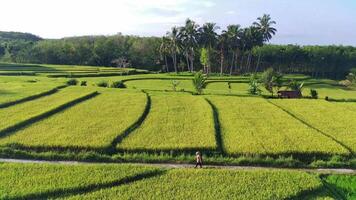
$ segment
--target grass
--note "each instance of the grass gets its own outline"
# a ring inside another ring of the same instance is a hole
[[[222,97],[210,96],[208,97],[217,108],[220,116],[222,139],[225,151],[229,154],[246,154],[259,155],[270,154],[274,155],[283,154],[334,154],[348,154],[347,150],[335,142],[298,121],[283,111],[273,105],[268,103],[265,99],[259,98]]]
[[[171,80],[156,80],[152,79],[154,80],[143,80],[127,81],[126,83],[129,88],[145,89],[154,90],[167,90],[172,91],[173,89]],[[178,91],[182,90],[187,91],[194,91],[193,85],[191,80],[176,80],[179,81],[179,84],[176,89]]]
[[[0,123],[0,130],[2,131],[23,121],[28,120],[34,117],[46,112],[70,101],[88,94],[94,90],[88,88],[70,87],[62,90],[54,94],[40,98],[36,100],[30,101],[6,108],[0,109],[0,118],[2,119]]]
[[[34,95],[50,90],[56,87],[64,84],[64,82],[56,80],[50,80],[45,78],[31,77],[1,77],[0,75],[0,104],[2,104],[14,101]]]
[[[102,148],[109,147],[112,141],[139,118],[145,108],[146,100],[145,94],[141,92],[129,92],[113,89],[102,90],[100,95],[68,109],[64,111],[17,132],[1,140],[0,144],[9,144],[14,143],[26,146],[55,147],[65,147]]]
[[[344,108],[336,103],[333,103],[322,100],[313,100],[301,99],[299,100],[270,100],[274,103],[293,114],[297,118],[303,120],[311,126],[319,130],[325,134],[333,138],[341,144],[345,146],[351,150],[349,151],[356,152],[356,137],[355,133],[356,127],[356,112]]]
[[[216,148],[213,118],[211,109],[209,105],[202,97],[183,94],[171,93],[173,94],[151,93],[152,104],[150,111],[147,117],[141,126],[133,132],[118,145],[118,149],[133,150],[174,150],[197,149],[207,148],[208,149],[212,149]]]
[[[301,172],[278,170],[242,170],[238,171],[228,170],[207,169],[203,170],[185,169],[173,169],[160,176],[153,177],[153,178],[121,186],[80,195],[73,196],[67,199],[115,199],[119,197],[121,199],[203,199],[207,200],[212,199],[238,199],[242,200],[246,199],[285,199],[291,197],[298,196],[300,193],[312,191],[322,186],[321,182],[316,176]]]
[[[64,196],[68,196],[101,188],[108,188],[125,183],[136,177],[136,179],[140,179],[139,175],[143,178],[149,172],[157,172],[157,169],[146,167],[137,167],[129,165],[107,165],[102,164],[94,165],[90,164],[86,165],[72,165],[36,164],[4,164],[0,164],[0,199],[47,199]]]
[[[325,181],[328,188],[331,192],[339,196],[340,198],[345,199],[356,199],[356,176],[354,175],[329,175],[331,176],[327,176],[324,180]]]

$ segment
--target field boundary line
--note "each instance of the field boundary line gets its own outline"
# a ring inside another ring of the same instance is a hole
[[[0,130],[0,138],[2,138],[15,132],[18,130],[28,126],[60,112],[69,108],[77,104],[92,98],[100,94],[96,91],[95,91],[70,101],[54,108],[44,112],[38,115],[28,119],[15,124],[2,130]]]
[[[126,138],[131,133],[142,125],[142,124],[147,117],[151,109],[151,98],[149,94],[145,91],[144,90],[142,91],[146,96],[146,103],[145,108],[143,112],[139,118],[125,130],[120,134],[112,141],[110,146],[109,149],[110,153],[114,153],[117,152],[116,146],[120,143],[122,142],[122,140]]]
[[[63,188],[48,191],[37,193],[28,194],[20,197],[17,197],[9,198],[9,200],[36,199],[44,199],[57,198],[62,197],[60,198],[90,193],[101,190],[116,187],[123,185],[129,184],[140,180],[152,178],[156,176],[160,176],[164,174],[166,172],[163,170],[151,170],[151,171],[139,173],[140,174],[133,175],[116,180],[111,181],[97,184],[98,183],[94,183],[84,186],[80,186],[72,188],[67,188],[61,189]]]
[[[206,101],[210,106],[212,111],[214,124],[215,136],[216,143],[217,147],[217,149],[221,154],[225,154],[225,150],[223,144],[222,134],[221,129],[221,125],[219,117],[219,112],[217,108],[209,99],[205,98],[204,98]]]
[[[280,109],[294,118],[305,125],[314,130],[318,132],[326,137],[327,137],[335,142],[344,148],[352,155],[354,155],[354,153],[352,149],[338,140],[332,136],[313,126],[307,122],[302,119],[301,119],[291,112],[280,106],[276,104],[271,102],[270,100],[266,100],[266,101]]]
[[[61,89],[67,87],[67,85],[61,85],[63,86],[59,86],[44,92],[33,95],[16,100],[8,102],[1,104],[0,103],[0,108],[5,108],[22,103],[33,100],[46,96],[51,95],[59,91],[59,89]]]
[[[195,164],[170,163],[162,162],[164,163],[155,163],[145,162],[141,163],[135,162],[121,162],[117,163],[113,162],[87,161],[89,162],[79,161],[65,161],[57,160],[59,161],[49,160],[40,160],[22,159],[0,158],[0,163],[10,163],[33,164],[46,164],[69,165],[77,165],[104,164],[116,165],[129,164],[137,166],[143,166],[163,168],[171,169],[190,168],[194,168]],[[302,168],[272,167],[254,166],[232,165],[203,165],[203,168],[212,169],[218,169],[241,170],[283,170],[302,171],[314,173],[325,174],[356,174],[356,169],[344,168]]]

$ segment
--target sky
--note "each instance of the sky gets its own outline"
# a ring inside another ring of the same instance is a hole
[[[270,43],[279,44],[320,45],[338,44],[356,46],[356,0],[0,0],[0,31],[11,31],[28,32],[46,38],[57,38],[86,35],[110,35],[120,33],[127,35],[152,36],[162,36],[173,26],[181,26],[187,17],[201,24],[208,22],[216,22],[222,31],[228,24],[239,24],[243,26],[248,26],[260,16],[266,13],[271,15],[272,19],[278,23],[274,26],[279,30]]]

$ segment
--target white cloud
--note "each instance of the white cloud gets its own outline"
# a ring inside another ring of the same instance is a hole
[[[232,10],[228,11],[227,10],[226,14],[231,15],[237,14],[236,13],[236,11]]]
[[[196,3],[199,3],[205,7],[208,8],[214,7],[216,4],[214,2],[210,1],[204,1],[204,0],[200,2],[199,1]]]

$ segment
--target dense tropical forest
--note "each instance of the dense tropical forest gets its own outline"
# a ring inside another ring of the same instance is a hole
[[[200,25],[190,19],[186,20],[184,25],[180,27],[174,27],[163,37],[143,37],[118,34],[109,36],[87,36],[56,39],[44,39],[28,33],[6,32],[0,32],[0,61],[6,62],[27,63],[64,64],[81,65],[133,67],[150,70],[168,72],[195,71],[202,69],[206,72],[225,74],[241,74],[262,71],[270,67],[284,73],[302,73],[316,77],[343,78],[351,69],[356,67],[356,48],[349,46],[310,46],[288,45],[275,45],[269,44],[270,39],[277,33],[276,24],[268,14],[258,18],[250,27],[242,27],[237,24],[228,26],[223,30],[214,23],[207,23]]]

